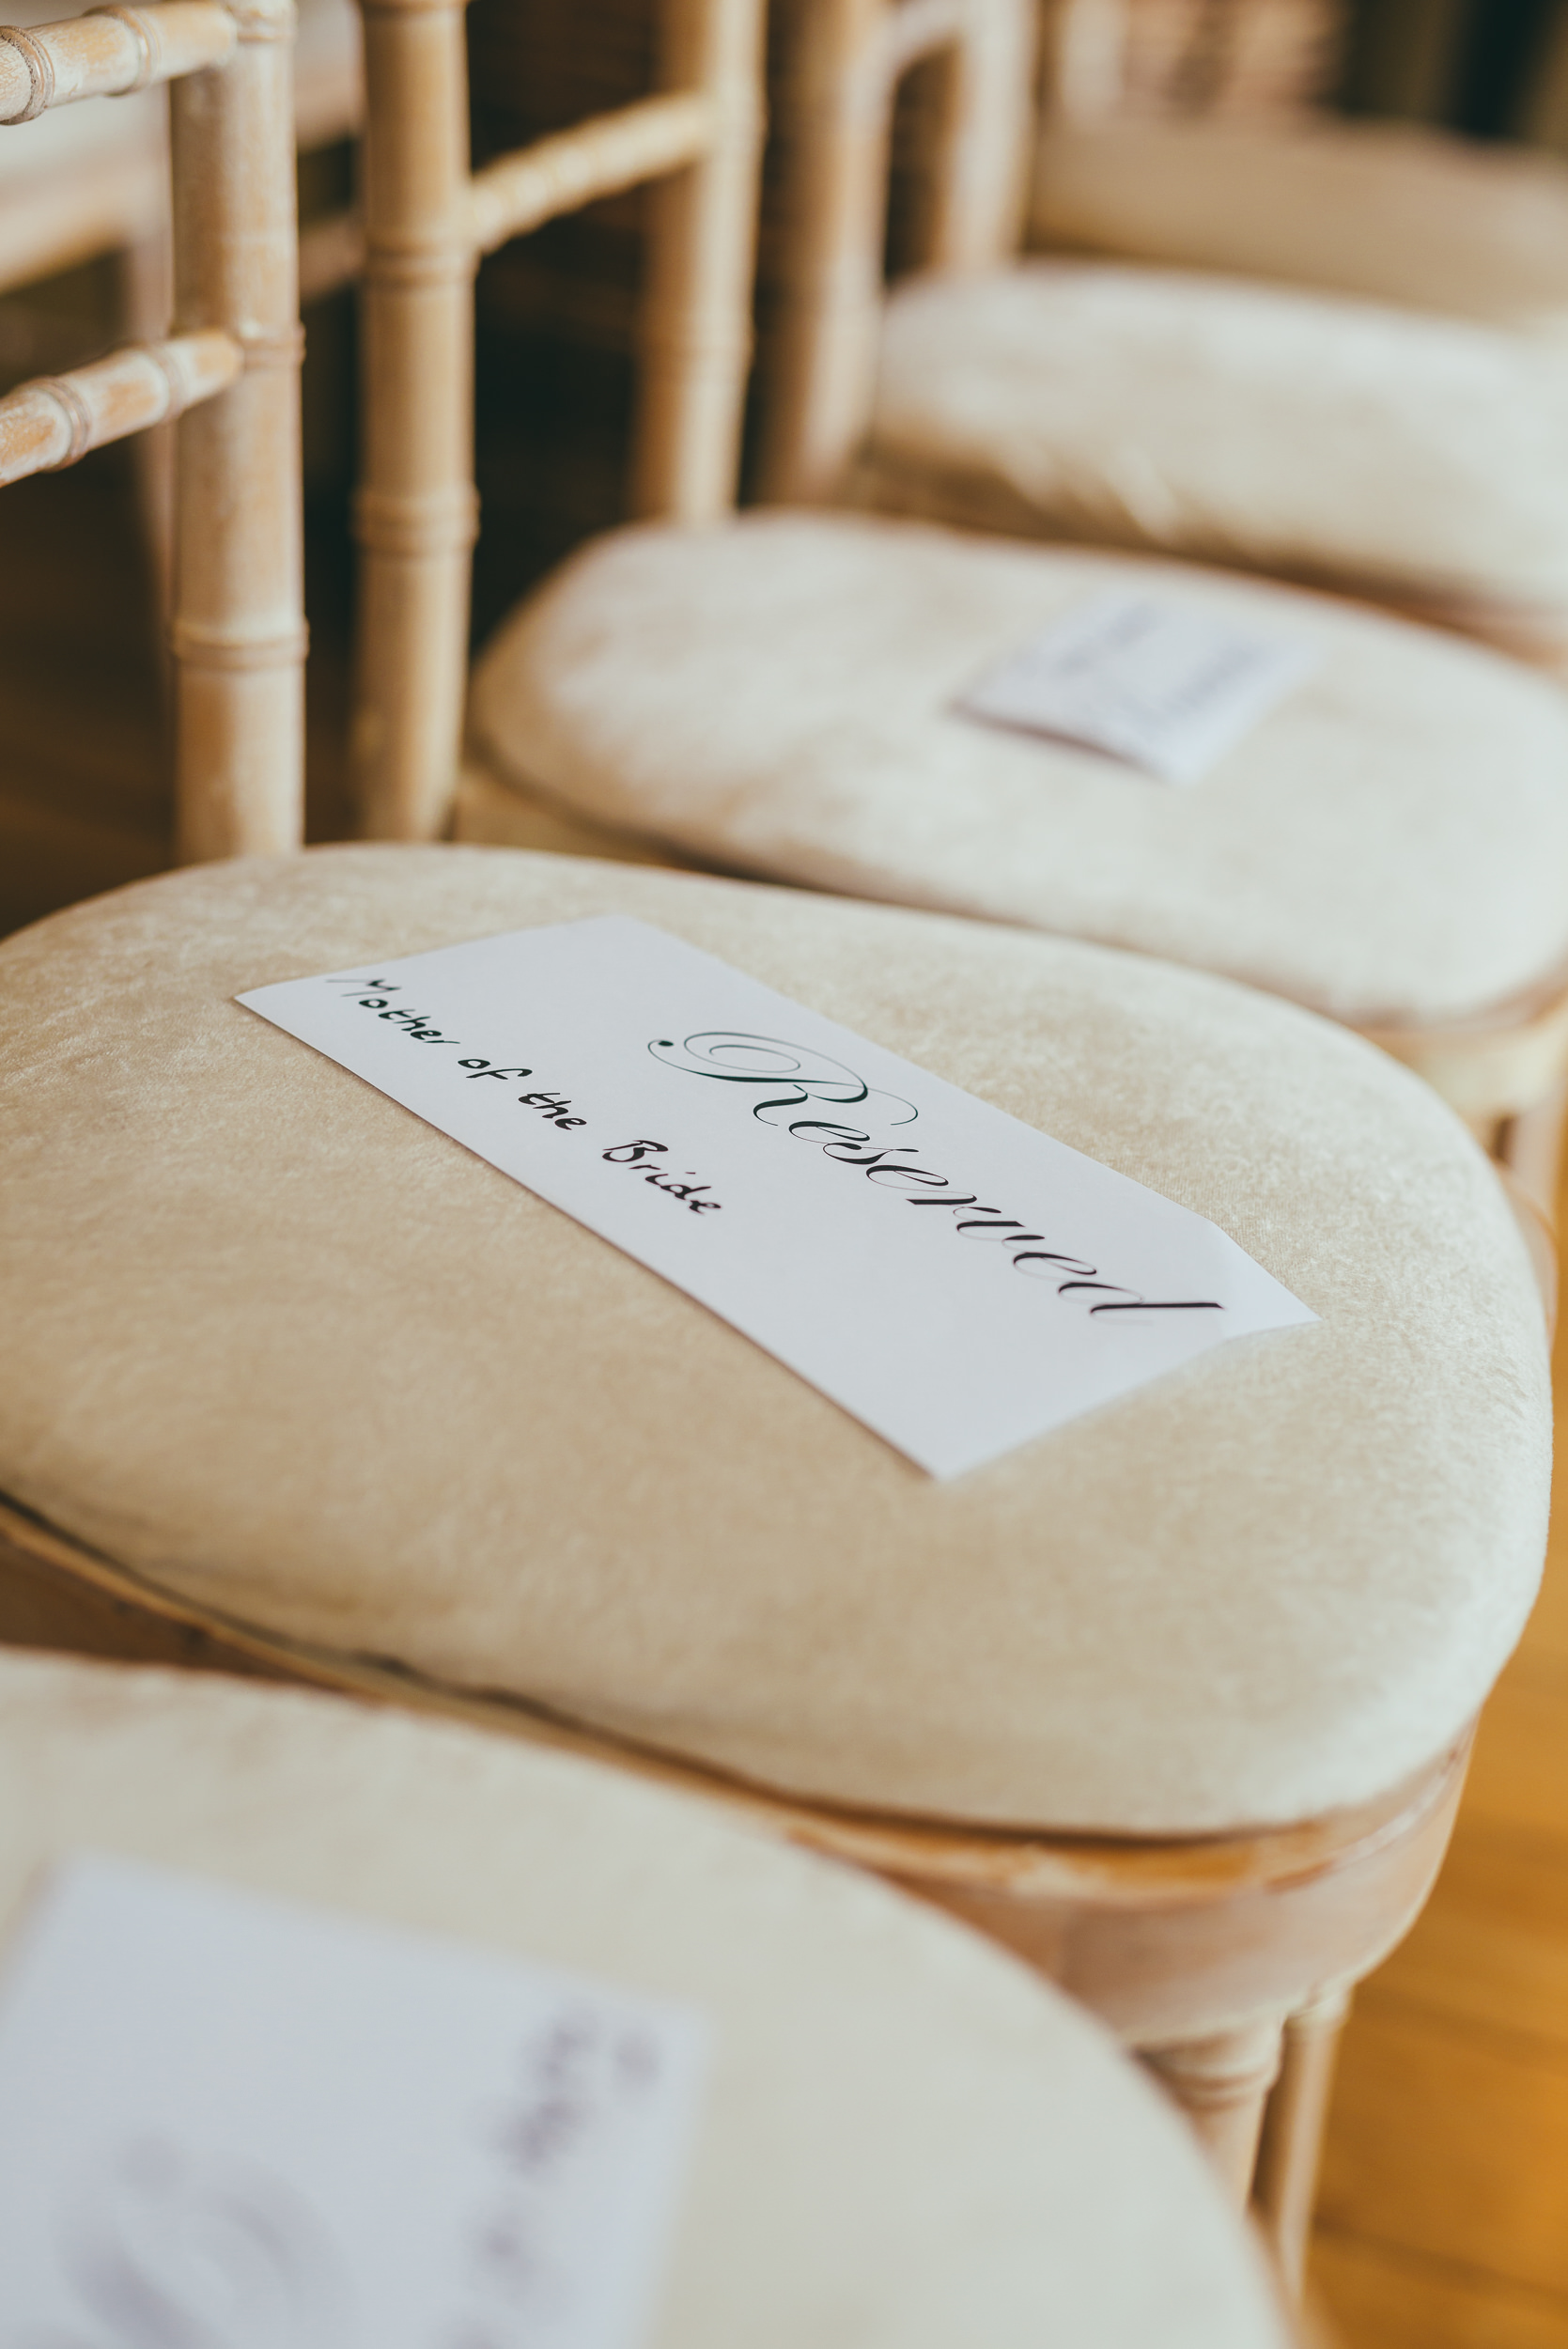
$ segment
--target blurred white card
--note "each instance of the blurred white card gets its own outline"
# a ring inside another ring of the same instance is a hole
[[[668,934],[629,918],[606,917],[508,934],[256,989],[238,1000],[363,1078],[721,1315],[935,1476],[962,1472],[1243,1334],[1313,1321],[1315,1317],[1214,1224]],[[490,1269],[526,1299],[530,1269],[522,1252]]]
[[[692,2134],[709,2030],[696,2013],[465,1946],[263,1899],[202,1879],[89,1854],[54,1875],[0,1978],[0,2349],[634,2349],[646,2341]]]
[[[961,699],[960,710],[991,723],[1066,739],[1128,761],[1171,783],[1191,783],[1207,770],[1320,664],[1318,647],[1238,625],[1212,610],[1137,593],[1107,594],[1075,609],[990,673]]]

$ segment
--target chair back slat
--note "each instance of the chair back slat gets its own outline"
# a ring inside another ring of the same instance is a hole
[[[480,250],[606,192],[659,179],[642,334],[642,390],[632,495],[637,511],[706,520],[733,502],[746,372],[761,114],[761,0],[664,0],[660,98],[552,136],[470,178],[462,0],[365,0],[366,75],[363,474],[354,514],[361,551],[353,745],[362,827],[370,837],[427,838],[445,829],[458,775],[466,681],[470,562],[477,512],[473,475],[473,279]]]
[[[714,521],[733,506],[737,490],[745,390],[752,356],[752,289],[754,271],[763,122],[763,13],[751,0],[665,0],[660,66],[665,86],[701,92],[709,105],[713,127],[707,149],[689,170],[660,181],[653,193],[653,232],[640,321],[641,376],[630,494],[635,514],[695,523]]]
[[[956,271],[992,267],[1015,250],[1019,237],[1032,121],[1033,0],[794,0],[780,109],[784,151],[783,265],[768,370],[769,388],[760,482],[765,498],[788,503],[818,503],[835,496],[870,420],[883,293],[882,272],[894,97],[899,75],[915,59],[939,53],[946,66],[941,119],[933,155],[932,266]]]
[[[303,828],[303,550],[300,393],[303,333],[300,323],[291,47],[294,26],[293,0],[235,0],[240,46],[227,68],[179,81],[171,93],[176,332],[225,329],[241,345],[244,372],[220,398],[192,412],[179,427],[173,648],[179,665],[178,852],[185,863],[238,853],[277,853],[301,845]]]
[[[0,483],[75,460],[91,448],[178,416],[176,573],[171,641],[176,665],[177,850],[182,861],[297,848],[303,838],[303,528],[299,397],[300,360],[292,79],[293,0],[165,0],[163,6],[114,8],[55,25],[0,29],[0,121],[28,121],[48,105],[170,81],[176,314],[169,339],[127,349],[94,366],[23,387],[0,403]]]

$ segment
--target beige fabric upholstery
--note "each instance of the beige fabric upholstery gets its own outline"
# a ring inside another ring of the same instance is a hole
[[[775,513],[706,533],[644,528],[596,542],[507,623],[477,673],[475,717],[496,767],[611,829],[638,831],[731,869],[1071,933],[1215,969],[1362,1024],[1443,1020],[1498,1004],[1555,971],[1568,954],[1568,711],[1555,687],[1487,653],[1344,603],[1165,564],[1018,546],[884,521]],[[1326,647],[1324,666],[1193,787],[1172,788],[1086,751],[973,723],[953,708],[967,686],[1060,614],[1113,585],[1190,599]]]
[[[8,1929],[48,1862],[80,1846],[198,1872],[257,1891],[471,1942],[703,2008],[713,2019],[716,2051],[650,2341],[675,2349],[794,2349],[840,2341],[856,2349],[1284,2349],[1261,2268],[1177,2117],[1079,2011],[977,1938],[875,1883],[738,1831],[707,1812],[605,1770],[334,1701],[192,1678],[0,1658],[0,1914]]]
[[[1568,163],[1542,153],[1479,146],[1416,126],[1305,120],[1286,126],[1191,122],[1048,124],[1038,153],[1031,229],[1037,243],[1299,284],[1568,338]]]
[[[1512,641],[1536,640],[1545,654],[1568,650],[1568,361],[1506,332],[1301,291],[1167,271],[1038,261],[974,277],[917,279],[899,288],[888,305],[868,480],[872,502],[1017,533],[1105,540],[1353,585]]]
[[[1442,1751],[1477,1708],[1524,1622],[1542,1563],[1550,1408],[1542,1315],[1520,1238],[1483,1156],[1433,1094],[1368,1044],[1295,1009],[1197,973],[997,928],[665,873],[495,851],[362,848],[184,871],[67,911],[0,945],[1,1308],[0,1489],[163,1585],[261,1626],[501,1692],[798,1793],[964,1820],[1183,1834],[1297,1818],[1384,1793]],[[1323,1317],[1319,1326],[1237,1344],[950,1485],[935,1484],[690,1299],[377,1093],[229,1001],[236,989],[523,926],[614,910],[640,915],[1214,1219]]]

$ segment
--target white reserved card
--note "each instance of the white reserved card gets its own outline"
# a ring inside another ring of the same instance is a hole
[[[1321,656],[1315,646],[1243,627],[1213,611],[1141,593],[1116,592],[1099,597],[1071,612],[980,681],[958,704],[963,712],[991,723],[1067,739],[1131,762],[1171,783],[1196,781],[1317,667]]]
[[[517,932],[256,989],[238,1000],[354,1073],[655,1270],[745,1333],[934,1476],[959,1474],[1235,1337],[1316,1319],[1216,1225],[658,929],[619,916]]]
[[[647,2339],[706,2063],[708,2027],[700,2014],[458,1945],[270,1901],[201,1879],[87,1854],[53,1876],[0,1982],[0,2349],[631,2349]]]

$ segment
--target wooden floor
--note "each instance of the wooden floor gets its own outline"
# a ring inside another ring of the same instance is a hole
[[[1431,1904],[1407,1941],[1360,1992],[1343,2054],[1328,2135],[1314,2250],[1314,2283],[1346,2349],[1568,2349],[1568,1322],[1558,1345],[1559,1500],[1543,1600],[1485,1714],[1452,1848]]]

